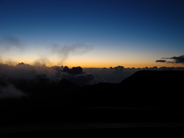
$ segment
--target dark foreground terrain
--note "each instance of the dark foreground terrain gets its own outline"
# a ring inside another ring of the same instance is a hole
[[[15,82],[14,86],[27,93],[29,97],[24,97],[17,99],[5,99],[0,101],[0,108],[1,110],[0,115],[1,119],[0,126],[0,133],[2,136],[6,135],[10,136],[19,135],[25,136],[40,135],[51,135],[64,133],[73,134],[69,132],[80,133],[86,132],[89,134],[99,132],[107,133],[115,130],[118,133],[127,132],[142,132],[146,131],[163,132],[175,130],[183,130],[184,126],[184,114],[183,85],[184,71],[139,71],[134,74],[120,83],[118,84],[101,83],[93,85],[81,86],[74,84],[67,80],[62,80],[57,83],[48,83],[48,80],[40,79],[35,83],[23,81]]]

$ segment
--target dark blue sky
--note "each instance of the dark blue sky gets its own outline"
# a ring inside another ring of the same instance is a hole
[[[2,42],[8,36],[10,36],[20,41],[25,48],[23,56],[18,50],[6,51],[6,55],[2,59],[10,59],[21,60],[31,62],[31,57],[33,61],[40,56],[40,50],[42,57],[46,57],[54,59],[51,52],[47,50],[48,47],[56,44],[61,46],[85,45],[93,47],[90,51],[81,55],[69,53],[71,56],[62,64],[68,64],[72,66],[74,62],[83,66],[89,66],[98,67],[115,65],[120,64],[126,66],[151,66],[156,65],[160,66],[169,64],[155,63],[155,60],[164,57],[181,56],[184,52],[184,0],[99,0],[20,0],[0,0],[0,38]],[[0,43],[0,47],[4,47],[3,43]]]

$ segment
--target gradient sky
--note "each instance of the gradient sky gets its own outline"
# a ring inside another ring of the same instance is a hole
[[[48,65],[61,65],[89,67],[107,67],[121,65],[125,67],[178,66],[183,66],[183,64],[155,63],[155,61],[164,57],[171,57],[184,55],[184,0],[0,0],[0,58],[1,62],[5,62],[10,64],[14,63],[23,62],[33,64],[37,61],[44,62]],[[62,52],[62,47],[70,47],[65,49],[67,53]],[[53,51],[53,47],[57,46],[58,50]]]

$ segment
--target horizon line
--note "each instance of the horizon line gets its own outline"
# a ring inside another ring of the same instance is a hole
[[[112,69],[110,68],[114,69],[119,67],[123,69],[152,69],[167,68],[184,68],[184,64],[183,66],[131,66],[133,67],[120,65],[114,66],[109,66],[107,67],[103,66],[105,67],[90,66],[87,67],[78,65],[79,66],[75,66],[59,65],[53,65],[41,64],[40,62],[40,65],[29,64],[22,62],[17,63],[19,64],[10,65],[12,64],[4,63],[0,63],[1,64],[3,65],[14,66],[14,67],[18,65],[28,65],[33,66],[37,67],[35,66],[41,67],[39,66],[52,67],[64,67],[66,66],[70,68],[75,67],[80,67],[84,69],[91,68],[106,69]]]

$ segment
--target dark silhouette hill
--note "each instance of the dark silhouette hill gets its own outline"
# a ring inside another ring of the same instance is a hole
[[[69,105],[64,102],[68,101],[71,105],[71,103],[76,103],[70,106],[85,106],[85,107],[89,106],[96,107],[109,106],[113,107],[115,106],[122,107],[127,106],[136,107],[153,106],[151,107],[170,106],[168,107],[175,106],[183,106],[182,89],[183,84],[184,72],[182,71],[148,71],[139,71],[134,74],[121,82],[121,83],[117,84],[105,83],[100,83],[93,85],[79,86],[65,79],[63,79],[58,82],[49,82],[49,80],[40,80],[25,82],[27,81],[18,81],[13,84],[22,91],[26,91],[29,95],[29,101],[33,100],[39,102],[41,101],[51,105],[57,101],[58,107],[62,103]]]
[[[48,82],[51,80],[31,81],[21,81],[14,83],[15,87],[28,92],[29,96],[28,98],[0,100],[1,116],[2,120],[1,124],[8,124],[40,122],[73,122],[71,121],[78,122],[89,122],[89,121],[93,122],[97,121],[103,122],[110,121],[114,122],[125,121],[151,121],[157,121],[180,120],[183,114],[174,114],[173,111],[183,113],[184,105],[182,86],[183,83],[184,71],[139,71],[134,74],[120,83],[119,84],[103,83],[92,85],[79,86],[65,79],[61,80],[58,82]],[[153,110],[151,109],[157,109],[157,111]]]
[[[172,86],[175,86],[173,87],[177,88],[181,85],[183,81],[182,80],[184,76],[184,71],[157,71],[149,70],[145,70],[143,71],[139,71],[135,73],[131,76],[121,82],[120,85],[123,85],[129,87],[132,85],[136,86],[138,88],[143,88],[143,85],[146,88],[150,87],[155,88],[159,87],[161,88],[170,86],[169,88],[173,88]]]
[[[105,107],[103,106],[120,107],[179,107],[183,107],[183,96],[182,87],[183,83],[184,73],[183,71],[150,71],[144,70],[146,71],[139,71],[134,74],[121,82],[122,83],[116,84],[104,83],[100,83],[93,86],[91,90],[91,88],[87,91],[91,94],[85,102],[90,104],[89,105],[85,104],[83,105],[90,106],[100,106]]]
[[[183,99],[182,97],[183,93],[182,88],[183,84],[184,72],[182,71],[151,71],[147,70],[149,71],[139,71],[134,74],[120,83],[120,89],[126,89],[127,96],[131,97],[135,98],[134,99],[137,103],[141,103],[142,105],[149,104],[153,106],[162,106],[160,105],[167,106],[172,106],[176,105],[179,106],[183,106]]]

